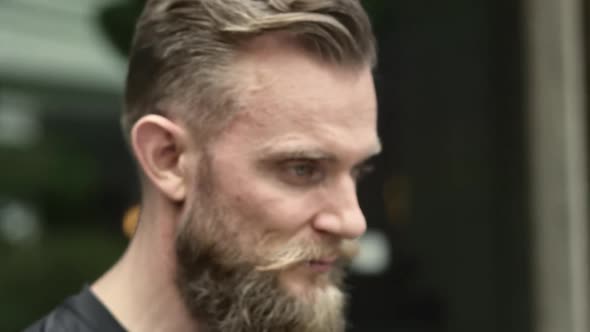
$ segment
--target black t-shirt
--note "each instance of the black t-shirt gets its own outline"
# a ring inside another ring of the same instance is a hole
[[[96,297],[87,286],[81,292],[68,298],[60,305],[39,321],[26,329],[22,332],[125,332],[125,330],[116,320],[108,310]]]

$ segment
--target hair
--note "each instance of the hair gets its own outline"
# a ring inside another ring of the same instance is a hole
[[[146,114],[158,114],[173,118],[179,118],[192,128],[200,138],[205,139],[224,122],[235,109],[237,84],[230,79],[232,59],[240,52],[240,46],[257,36],[274,32],[286,32],[311,55],[332,63],[345,66],[375,66],[376,60],[375,40],[368,17],[358,0],[148,0],[144,9],[138,20],[130,53],[125,95],[125,107],[122,119],[123,129],[127,138],[134,123]]]

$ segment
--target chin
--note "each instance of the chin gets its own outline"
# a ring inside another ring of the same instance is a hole
[[[301,271],[294,270],[290,271],[285,271],[280,277],[280,281],[287,293],[300,300],[312,304],[315,302],[335,302],[342,301],[343,297],[344,297],[340,288],[334,281],[330,273],[315,274],[303,273]]]

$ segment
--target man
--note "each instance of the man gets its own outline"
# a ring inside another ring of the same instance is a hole
[[[127,251],[117,264],[96,282],[59,307],[27,331],[115,331],[284,332],[345,331],[345,297],[342,289],[343,265],[356,253],[356,240],[367,228],[357,201],[355,185],[367,160],[381,150],[376,131],[376,103],[371,71],[375,58],[374,40],[366,14],[357,0],[149,0],[138,22],[129,67],[123,125],[141,173],[143,197],[139,225]]]

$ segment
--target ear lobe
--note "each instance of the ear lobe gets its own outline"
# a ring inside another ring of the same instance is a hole
[[[131,141],[134,154],[144,173],[153,185],[165,196],[169,199],[176,202],[182,201],[186,198],[187,185],[189,181],[188,176],[185,171],[186,167],[185,163],[186,159],[188,138],[185,129],[166,118],[158,115],[147,115],[138,120],[133,127],[131,134]]]

